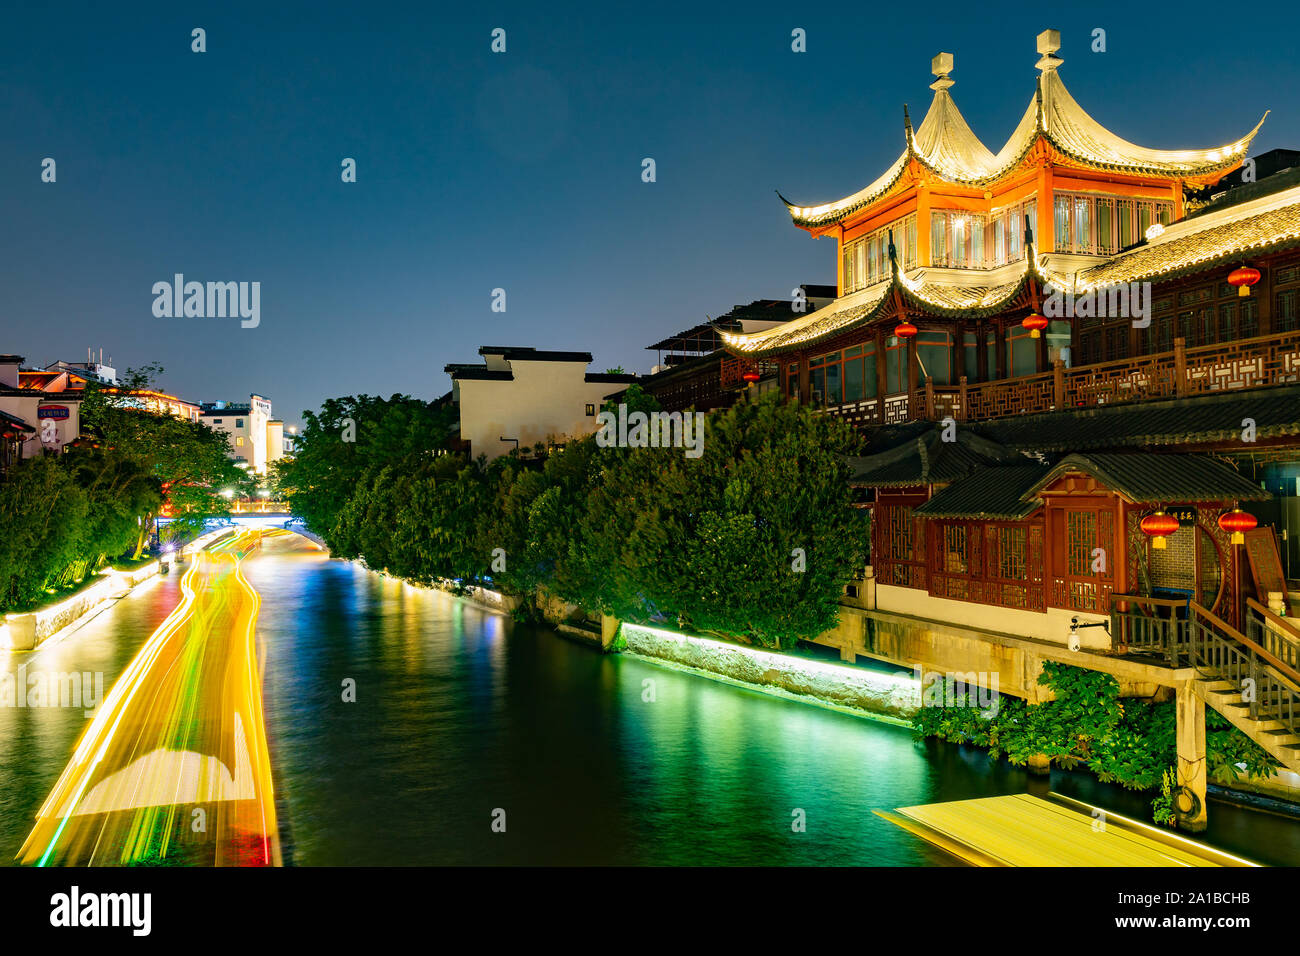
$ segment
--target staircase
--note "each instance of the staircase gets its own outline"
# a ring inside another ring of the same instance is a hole
[[[1246,635],[1194,602],[1178,602],[1121,595],[1115,601],[1126,609],[1112,609],[1112,634],[1131,650],[1161,654],[1172,667],[1193,667],[1198,675],[1193,688],[1196,694],[1290,770],[1300,773],[1300,667],[1300,630],[1253,600],[1248,600]]]

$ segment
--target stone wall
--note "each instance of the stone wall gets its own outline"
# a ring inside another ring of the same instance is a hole
[[[701,638],[624,622],[620,628],[627,652],[793,699],[866,715],[906,722],[920,709],[920,685],[913,678],[886,674],[858,667],[852,667],[705,638]]]

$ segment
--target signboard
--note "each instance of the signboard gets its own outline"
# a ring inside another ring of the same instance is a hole
[[[37,410],[37,415],[38,419],[44,419],[65,420],[69,418],[70,414],[70,409],[64,405],[40,405]]]
[[[1180,527],[1195,527],[1197,523],[1198,511],[1196,507],[1192,506],[1175,506],[1167,509],[1167,513],[1171,516],[1177,519]]]

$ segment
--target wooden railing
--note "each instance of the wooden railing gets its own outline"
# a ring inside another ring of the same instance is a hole
[[[1250,718],[1257,721],[1277,720],[1291,733],[1300,735],[1300,670],[1293,663],[1300,648],[1300,633],[1284,624],[1282,631],[1264,641],[1240,632],[1194,601],[1183,601],[1128,595],[1113,595],[1110,631],[1119,649],[1153,654],[1164,658],[1170,667],[1193,667],[1204,679],[1228,681],[1241,696]],[[1250,611],[1263,612],[1258,618],[1262,630],[1272,612],[1250,600]]]
[[[1246,634],[1253,641],[1294,670],[1300,672],[1300,629],[1252,598],[1247,598],[1248,612]]]
[[[930,381],[913,391],[828,408],[855,424],[886,424],[912,420],[939,421],[947,417],[962,421],[985,420],[1071,408],[1081,408],[1216,392],[1257,388],[1300,382],[1300,331],[1254,337],[1236,342],[1186,348],[1184,338],[1175,338],[1173,351],[1070,368],[1057,361],[1051,370],[1031,375],[972,384],[963,376],[957,386],[939,386]]]

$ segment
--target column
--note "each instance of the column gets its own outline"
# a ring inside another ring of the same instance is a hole
[[[1194,691],[1194,680],[1181,682],[1176,691],[1177,780],[1180,789],[1175,798],[1178,828],[1190,832],[1203,832],[1207,826],[1206,789],[1207,785],[1205,703]]]

